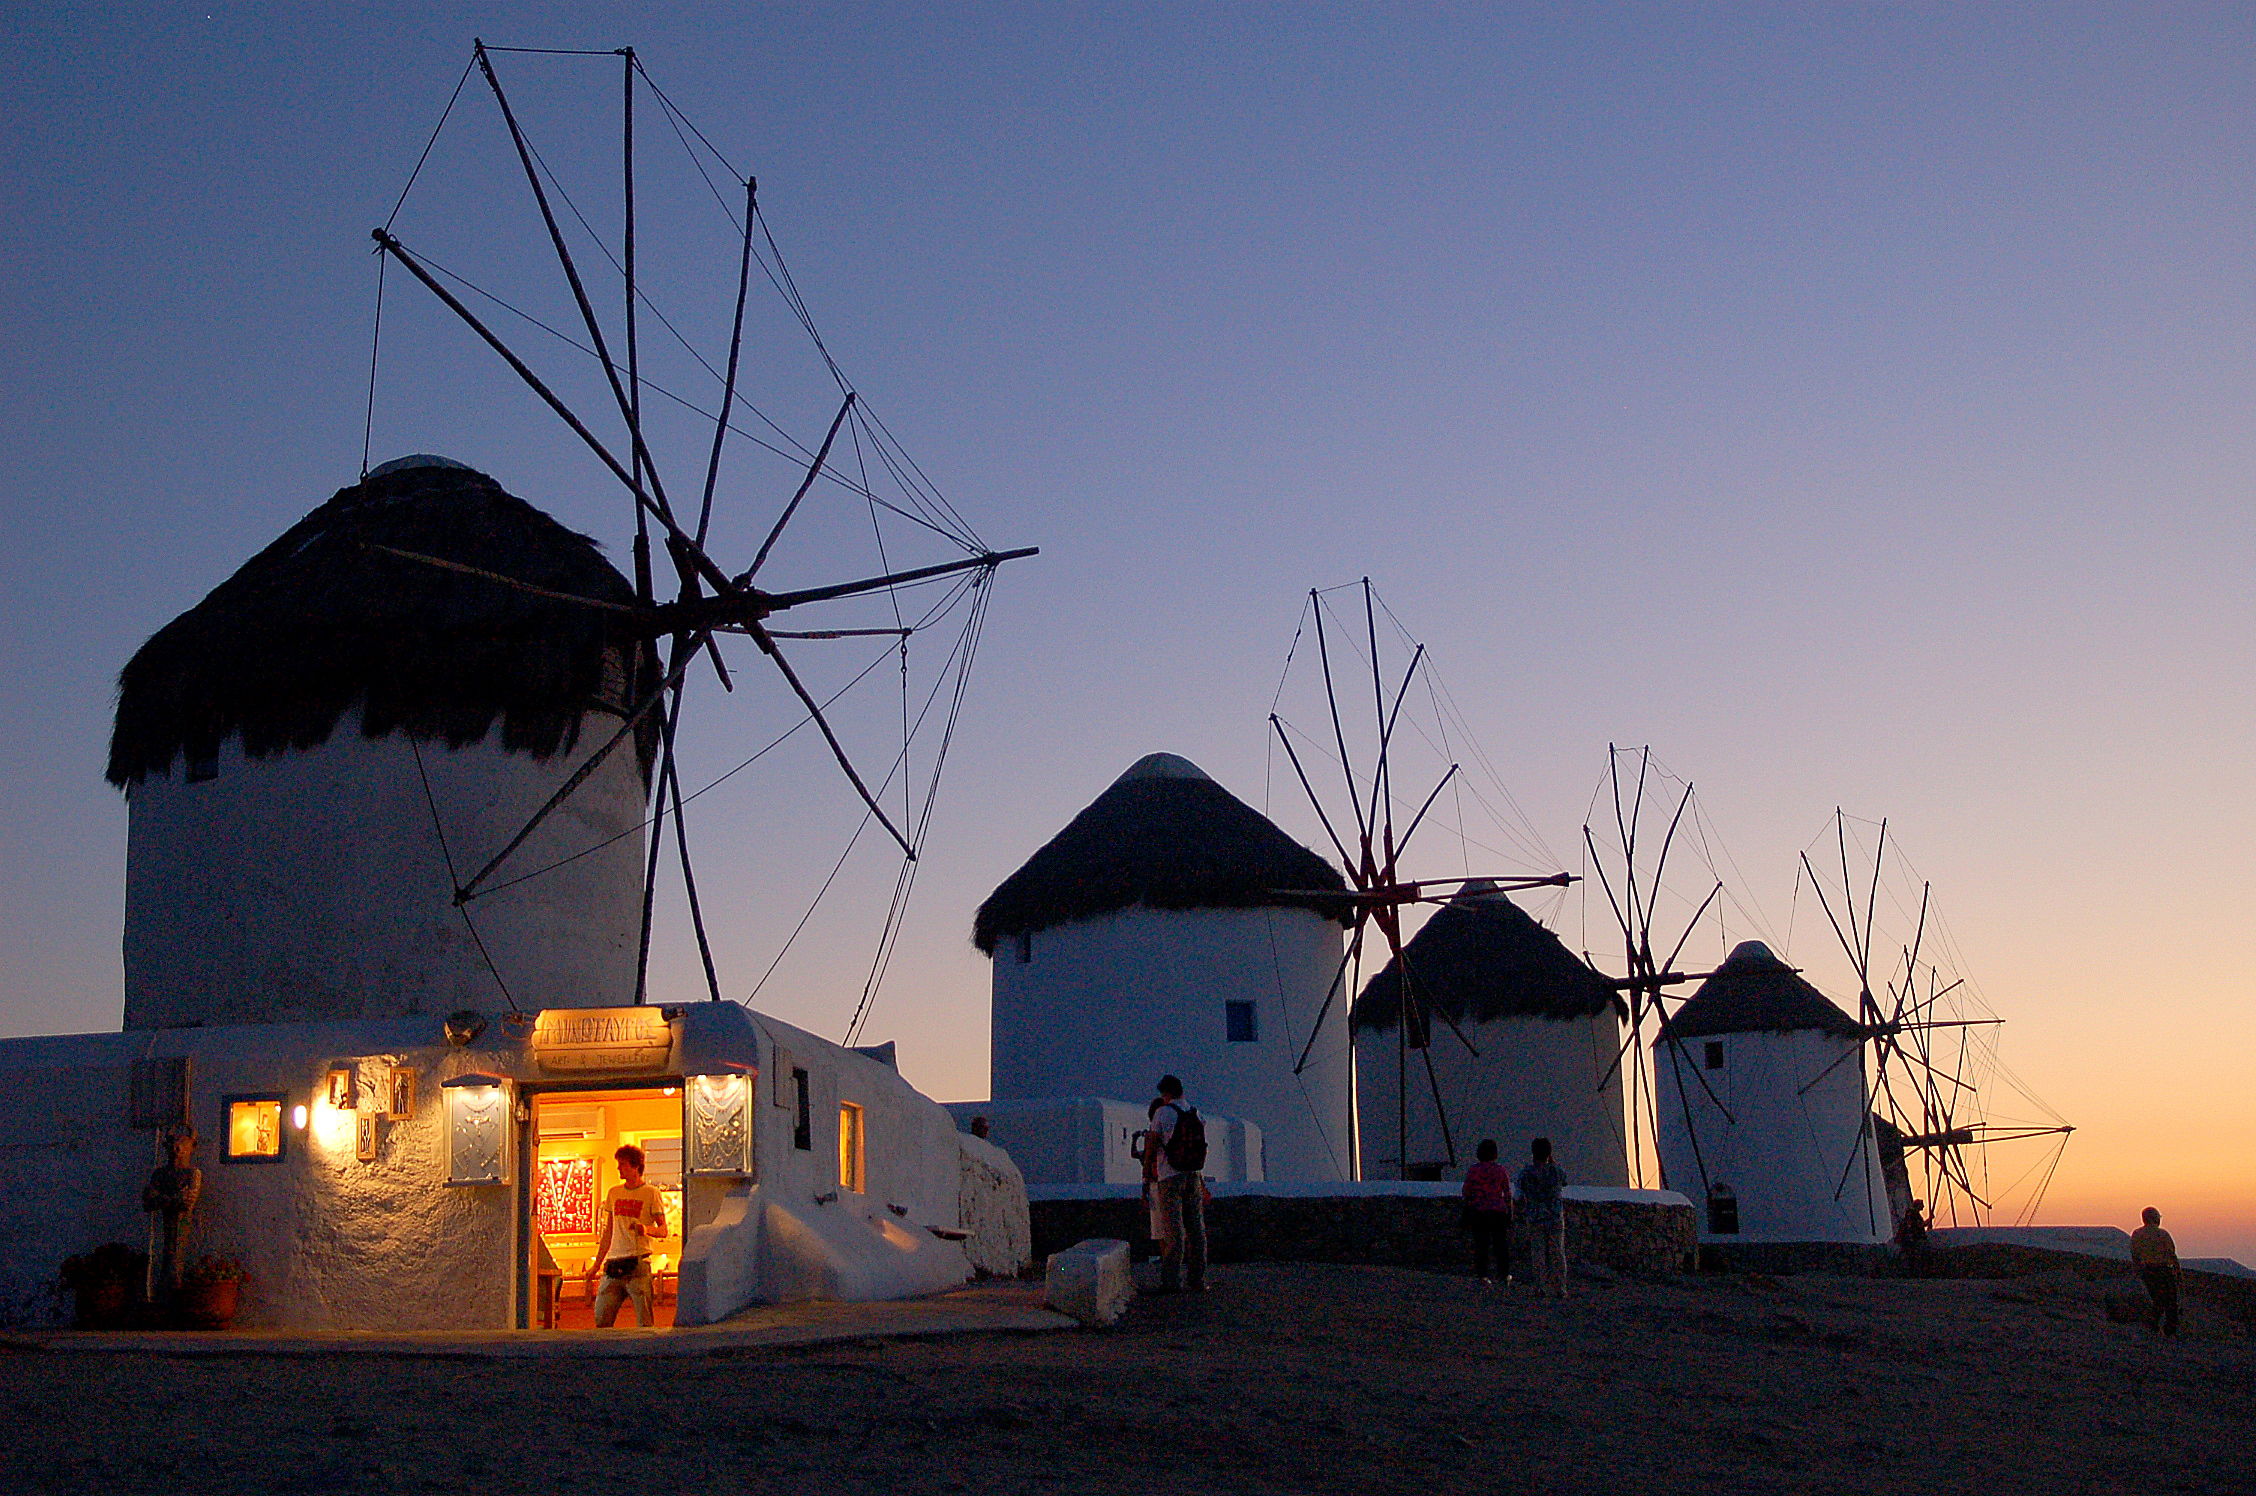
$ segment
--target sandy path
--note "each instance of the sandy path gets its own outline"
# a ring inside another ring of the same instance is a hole
[[[29,1355],[0,1356],[0,1464],[17,1490],[206,1492],[557,1491],[904,1491],[1194,1493],[1368,1491],[1626,1493],[1633,1492],[2256,1492],[2256,1341],[2196,1319],[2173,1345],[2103,1320],[2092,1290],[2069,1283],[1699,1279],[1669,1284],[1587,1284],[1564,1306],[1442,1275],[1381,1268],[1256,1264],[1223,1270],[1211,1295],[1146,1300],[1118,1331],[854,1345],[676,1361],[472,1362]]]

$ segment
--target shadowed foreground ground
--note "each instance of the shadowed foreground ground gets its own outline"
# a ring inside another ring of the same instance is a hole
[[[1706,1278],[1670,1284],[1584,1283],[1565,1306],[1410,1270],[1283,1264],[1228,1268],[1205,1298],[1145,1299],[1118,1331],[882,1342],[676,1360],[462,1362],[367,1356],[328,1359],[0,1354],[0,1463],[15,1490],[90,1492],[674,1491],[1345,1492],[1953,1492],[2256,1492],[2256,1340],[2197,1314],[2176,1344],[2104,1320],[2095,1289],[2062,1276],[2005,1283]]]

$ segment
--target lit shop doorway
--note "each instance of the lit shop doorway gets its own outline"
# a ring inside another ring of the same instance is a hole
[[[603,1204],[610,1190],[623,1181],[614,1154],[624,1144],[643,1150],[645,1182],[658,1190],[663,1200],[667,1235],[652,1242],[654,1325],[671,1327],[675,1318],[683,1224],[682,1105],[678,1085],[658,1088],[544,1091],[533,1096],[534,1159],[531,1174],[531,1325],[536,1328],[588,1329],[594,1326],[594,1300],[604,1280],[599,1270],[592,1284],[585,1275],[601,1240]],[[615,1324],[633,1327],[637,1316],[631,1301],[622,1305]]]

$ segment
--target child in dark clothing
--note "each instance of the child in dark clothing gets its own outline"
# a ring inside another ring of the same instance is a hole
[[[1472,1236],[1475,1270],[1483,1282],[1495,1282],[1500,1275],[1508,1278],[1506,1253],[1511,1223],[1511,1175],[1498,1161],[1498,1146],[1493,1139],[1481,1141],[1477,1149],[1477,1162],[1468,1170],[1463,1184],[1464,1224]]]

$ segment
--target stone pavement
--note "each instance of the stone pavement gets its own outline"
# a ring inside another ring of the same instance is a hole
[[[596,1359],[630,1357],[698,1357],[877,1339],[922,1338],[975,1333],[1022,1333],[1076,1328],[1074,1320],[1043,1308],[1041,1287],[1016,1283],[982,1284],[920,1299],[869,1303],[809,1303],[751,1308],[718,1325],[690,1328],[541,1331],[231,1331],[227,1332],[65,1331],[17,1332],[0,1335],[0,1353],[152,1354],[165,1356],[328,1357],[353,1354],[426,1359]]]

